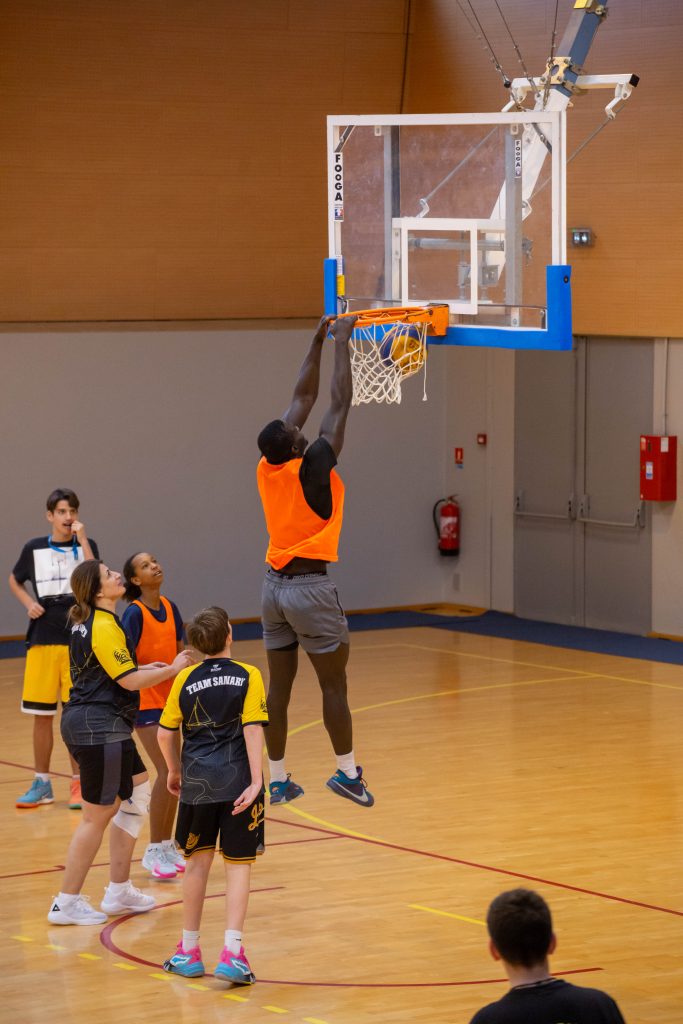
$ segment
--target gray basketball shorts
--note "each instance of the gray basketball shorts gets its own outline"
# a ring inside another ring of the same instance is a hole
[[[349,644],[348,624],[339,600],[336,588],[326,573],[294,576],[281,575],[268,568],[262,587],[262,619],[264,644],[268,651],[286,647],[298,641],[307,653],[320,654],[334,652],[341,643]]]

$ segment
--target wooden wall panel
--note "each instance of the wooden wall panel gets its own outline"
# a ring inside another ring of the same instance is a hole
[[[331,112],[397,111],[401,91],[407,0],[350,0],[340,7],[311,0],[144,0],[75,0],[57,7],[49,0],[5,0],[0,9],[4,56],[0,72],[0,318],[30,321],[237,318],[256,316],[318,316],[322,305],[322,260],[327,254],[326,195],[326,115]]]
[[[609,125],[570,164],[568,178],[568,225],[591,226],[596,233],[596,246],[588,251],[568,250],[573,269],[574,323],[576,333],[612,335],[683,337],[680,238],[683,233],[683,115],[674,87],[683,39],[683,4],[674,0],[654,4],[645,0],[610,0],[607,22],[599,29],[585,69],[588,73],[629,72],[641,75],[640,84],[613,124]],[[448,0],[423,0],[413,21],[406,109],[412,111],[479,111],[500,109],[507,97],[498,75],[459,7]],[[542,73],[549,50],[556,0],[510,0],[502,6],[530,74]],[[607,92],[577,98],[568,118],[568,151],[570,155],[604,119]],[[474,6],[501,63],[510,77],[522,75],[508,35],[493,5],[475,1]],[[573,7],[571,0],[559,0],[558,43]]]
[[[313,0],[145,0],[75,0],[57,7],[49,0],[5,0],[0,9],[3,52],[0,82],[0,318],[8,320],[172,319],[231,318],[318,315],[322,300],[321,262],[326,253],[325,117],[329,113],[398,112],[401,94],[408,0],[347,0],[342,7]],[[591,51],[588,72],[635,71],[642,82],[615,123],[604,130],[570,165],[567,220],[594,228],[597,246],[588,252],[572,252],[577,333],[683,336],[683,305],[679,300],[680,261],[676,240],[683,229],[683,114],[672,86],[683,40],[683,5],[676,0],[611,0],[609,16]],[[459,7],[450,0],[413,0],[404,110],[410,112],[498,110],[508,98],[499,77]],[[504,12],[532,74],[543,68],[549,49],[556,0],[506,0]],[[507,74],[522,74],[510,41],[493,5],[476,0],[475,8]],[[579,98],[568,119],[570,153],[601,121],[606,95]],[[571,0],[560,0],[558,41],[572,8]]]

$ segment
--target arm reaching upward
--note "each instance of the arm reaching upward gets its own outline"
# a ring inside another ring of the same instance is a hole
[[[343,446],[346,421],[353,394],[349,341],[357,318],[353,316],[337,318],[328,331],[334,338],[335,351],[333,372],[331,384],[331,403],[322,420],[319,434],[326,439],[338,458]]]
[[[308,351],[301,366],[290,405],[282,418],[285,423],[301,430],[309,415],[318,395],[322,346],[326,337],[330,317],[322,316]]]

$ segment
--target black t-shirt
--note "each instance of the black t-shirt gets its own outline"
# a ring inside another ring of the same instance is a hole
[[[259,668],[219,656],[181,670],[175,679],[160,720],[161,729],[177,730],[182,724],[182,776],[180,801],[187,804],[219,803],[236,799],[250,783],[251,775],[244,733],[245,727],[254,724],[267,725],[268,718],[263,680]]]
[[[37,601],[45,608],[45,613],[37,619],[30,619],[26,639],[27,648],[33,645],[67,645],[69,641],[67,618],[69,610],[74,603],[70,582],[71,573],[77,564],[85,560],[82,548],[76,539],[72,543],[58,544],[49,537],[42,536],[32,539],[25,544],[12,573],[17,582],[22,585],[30,581]],[[94,557],[100,557],[96,541],[89,540]]]
[[[478,1011],[469,1024],[624,1024],[624,1019],[615,1001],[605,993],[598,990],[576,986],[561,979],[513,988],[499,1000]]]
[[[305,451],[299,473],[299,477],[307,504],[321,519],[328,520],[332,514],[332,495],[330,483],[330,473],[337,463],[337,458],[329,442],[324,437],[318,437]]]

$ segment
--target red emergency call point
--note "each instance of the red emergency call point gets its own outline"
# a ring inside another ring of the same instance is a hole
[[[677,485],[677,436],[640,435],[640,500],[661,501],[675,501]]]
[[[455,447],[455,465],[462,465],[464,460],[463,457],[464,448],[460,447]]]
[[[481,446],[486,446],[487,442],[487,433],[478,433],[477,436],[477,444]]]

